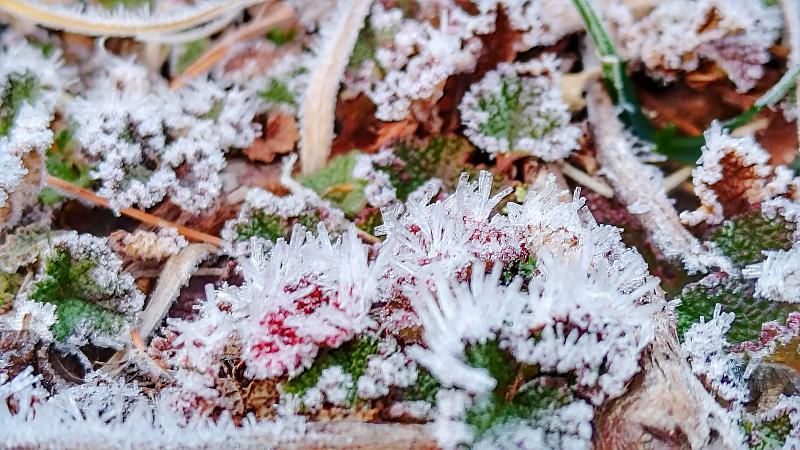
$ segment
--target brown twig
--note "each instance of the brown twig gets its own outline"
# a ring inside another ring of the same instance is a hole
[[[294,20],[294,11],[287,3],[280,3],[272,10],[265,12],[265,16],[256,19],[222,38],[190,65],[180,74],[171,81],[170,88],[174,90],[180,88],[188,81],[208,71],[225,56],[233,44],[240,41],[253,38],[262,34],[270,27]]]
[[[143,223],[157,227],[174,228],[182,235],[188,239],[193,241],[206,243],[218,247],[222,247],[224,242],[221,238],[204,233],[160,218],[154,215],[132,208],[124,208],[119,211],[120,214],[136,219]],[[106,208],[110,208],[110,203],[108,199],[102,197],[87,189],[75,185],[69,182],[51,175],[47,175],[46,182],[48,186],[68,195],[102,206]]]

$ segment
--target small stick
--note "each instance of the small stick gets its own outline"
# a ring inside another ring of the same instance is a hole
[[[222,247],[224,243],[222,239],[160,218],[154,215],[132,208],[123,208],[118,213],[135,219],[149,225],[167,228],[174,228],[181,234],[190,240],[210,244],[218,247]],[[62,179],[55,177],[51,175],[47,175],[47,185],[67,195],[76,197],[87,201],[110,209],[110,203],[108,199],[102,197],[87,189],[75,185]]]
[[[691,166],[685,166],[680,169],[672,173],[664,178],[664,189],[666,192],[670,192],[679,186],[691,176],[694,168]]]
[[[584,185],[604,197],[609,198],[613,198],[614,194],[614,190],[606,183],[596,178],[591,176],[577,168],[565,162],[561,164],[562,173],[576,182]]]
[[[239,41],[252,38],[261,34],[268,28],[293,19],[294,15],[293,9],[285,3],[282,3],[273,11],[268,12],[266,16],[256,19],[221,39],[189,66],[182,73],[171,81],[170,88],[174,90],[179,88],[186,84],[187,81],[200,75],[210,70],[218,61],[222,59],[233,44]]]

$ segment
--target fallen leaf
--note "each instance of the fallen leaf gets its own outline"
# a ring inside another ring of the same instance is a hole
[[[270,114],[264,124],[264,132],[262,137],[255,140],[251,146],[243,151],[249,160],[269,163],[273,161],[277,155],[286,154],[293,150],[298,138],[298,131],[297,124],[294,117],[284,113],[279,112]]]

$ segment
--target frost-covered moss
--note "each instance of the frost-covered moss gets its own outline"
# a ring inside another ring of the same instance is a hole
[[[772,218],[767,218],[758,211],[728,220],[712,233],[711,239],[723,253],[735,263],[742,266],[763,261],[765,257],[761,252],[767,250],[788,250],[792,245],[792,235],[795,229],[791,224],[779,216]]]
[[[417,382],[403,391],[403,399],[407,401],[424,401],[433,405],[436,403],[436,396],[441,387],[441,383],[427,370],[422,367],[418,367]]]
[[[568,405],[572,400],[572,396],[563,388],[534,385],[524,387],[509,401],[496,393],[492,393],[481,399],[471,408],[467,411],[466,422],[472,426],[476,439],[479,439],[493,428],[508,424],[515,421],[535,421],[545,415],[551,414],[555,409]]]
[[[246,222],[236,225],[237,240],[246,240],[252,237],[260,237],[274,242],[280,238],[290,238],[292,229],[295,224],[300,224],[309,230],[316,230],[316,224],[320,222],[318,214],[313,213],[296,217],[289,218],[262,213],[257,213]]]
[[[746,420],[743,424],[743,429],[748,438],[749,448],[755,450],[776,450],[782,448],[786,440],[793,428],[790,418],[788,414],[782,414],[771,420],[765,421],[756,421]]]
[[[316,385],[323,370],[335,366],[341,366],[343,371],[351,376],[353,380],[357,380],[366,370],[369,356],[376,354],[378,350],[378,339],[371,336],[363,336],[345,344],[336,349],[325,351],[317,357],[312,366],[294,378],[286,382],[283,386],[285,392],[301,396]],[[352,402],[357,392],[354,384],[348,396],[348,402]]]
[[[377,169],[387,172],[399,200],[405,201],[410,193],[432,178],[439,178],[444,182],[446,189],[452,189],[457,182],[460,175],[464,170],[467,157],[474,149],[465,139],[453,136],[435,136],[423,145],[410,141],[404,141],[397,144],[393,147],[393,153],[398,162],[386,165],[377,165]]]

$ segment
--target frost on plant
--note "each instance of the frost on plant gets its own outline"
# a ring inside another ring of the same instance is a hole
[[[101,55],[95,63],[97,68],[86,90],[68,109],[68,117],[75,125],[75,137],[81,146],[81,150],[96,167],[91,176],[100,181],[99,194],[109,198],[115,210],[135,205],[150,207],[168,195],[175,204],[190,212],[207,208],[219,194],[221,187],[219,173],[225,164],[224,152],[231,148],[247,147],[260,130],[251,122],[259,107],[252,94],[238,86],[227,86],[211,80],[198,80],[175,92],[170,91],[163,80],[141,65],[109,55]]]
[[[122,336],[137,312],[141,309],[144,298],[134,283],[133,277],[122,271],[122,262],[110,249],[105,240],[88,235],[71,234],[57,240],[43,256],[43,269],[33,281],[28,300],[55,306],[56,321],[51,330],[56,341],[76,346],[89,342],[106,346],[118,346]]]
[[[412,102],[425,100],[437,96],[445,80],[452,75],[473,70],[482,45],[476,35],[490,31],[493,24],[493,18],[482,16],[472,16],[451,0],[418,8],[418,17],[406,18],[400,8],[386,9],[378,2],[372,7],[369,26],[376,34],[391,36],[375,50],[374,60],[368,60],[367,64],[377,65],[382,75],[376,80],[369,80],[365,92],[378,107],[376,115],[379,119],[386,121],[402,120],[411,112]],[[433,23],[434,18],[439,24]]]
[[[693,172],[693,179],[696,193],[702,204],[696,211],[682,213],[681,218],[685,224],[694,225],[704,222],[711,225],[719,224],[727,217],[734,217],[763,209],[772,218],[777,212],[789,220],[796,219],[792,212],[797,208],[794,185],[798,182],[790,169],[785,166],[775,167],[768,165],[769,154],[751,137],[731,137],[719,124],[715,122],[705,134],[706,143],[698,166]]]
[[[71,76],[70,72],[64,69],[59,51],[53,51],[47,56],[40,49],[29,44],[21,37],[7,33],[0,44],[0,226],[11,227],[20,219],[23,209],[35,201],[42,178],[44,152],[53,143],[53,134],[49,127],[53,118],[55,105]]]
[[[782,17],[778,6],[767,2],[743,0],[670,0],[657,3],[651,11],[642,17],[637,17],[633,8],[620,5],[608,6],[608,15],[616,30],[624,58],[642,63],[651,73],[666,80],[674,80],[678,72],[690,72],[699,68],[704,61],[716,63],[740,91],[749,91],[764,74],[763,65],[770,60],[769,48],[779,38],[782,27]]]
[[[582,134],[580,128],[569,124],[571,116],[561,96],[558,62],[552,55],[545,55],[540,59],[524,63],[502,64],[494,71],[490,72],[479,82],[473,85],[462,101],[460,108],[462,121],[466,128],[465,133],[476,146],[492,154],[518,151],[530,153],[546,161],[551,161],[564,158],[579,147],[578,140]]]

